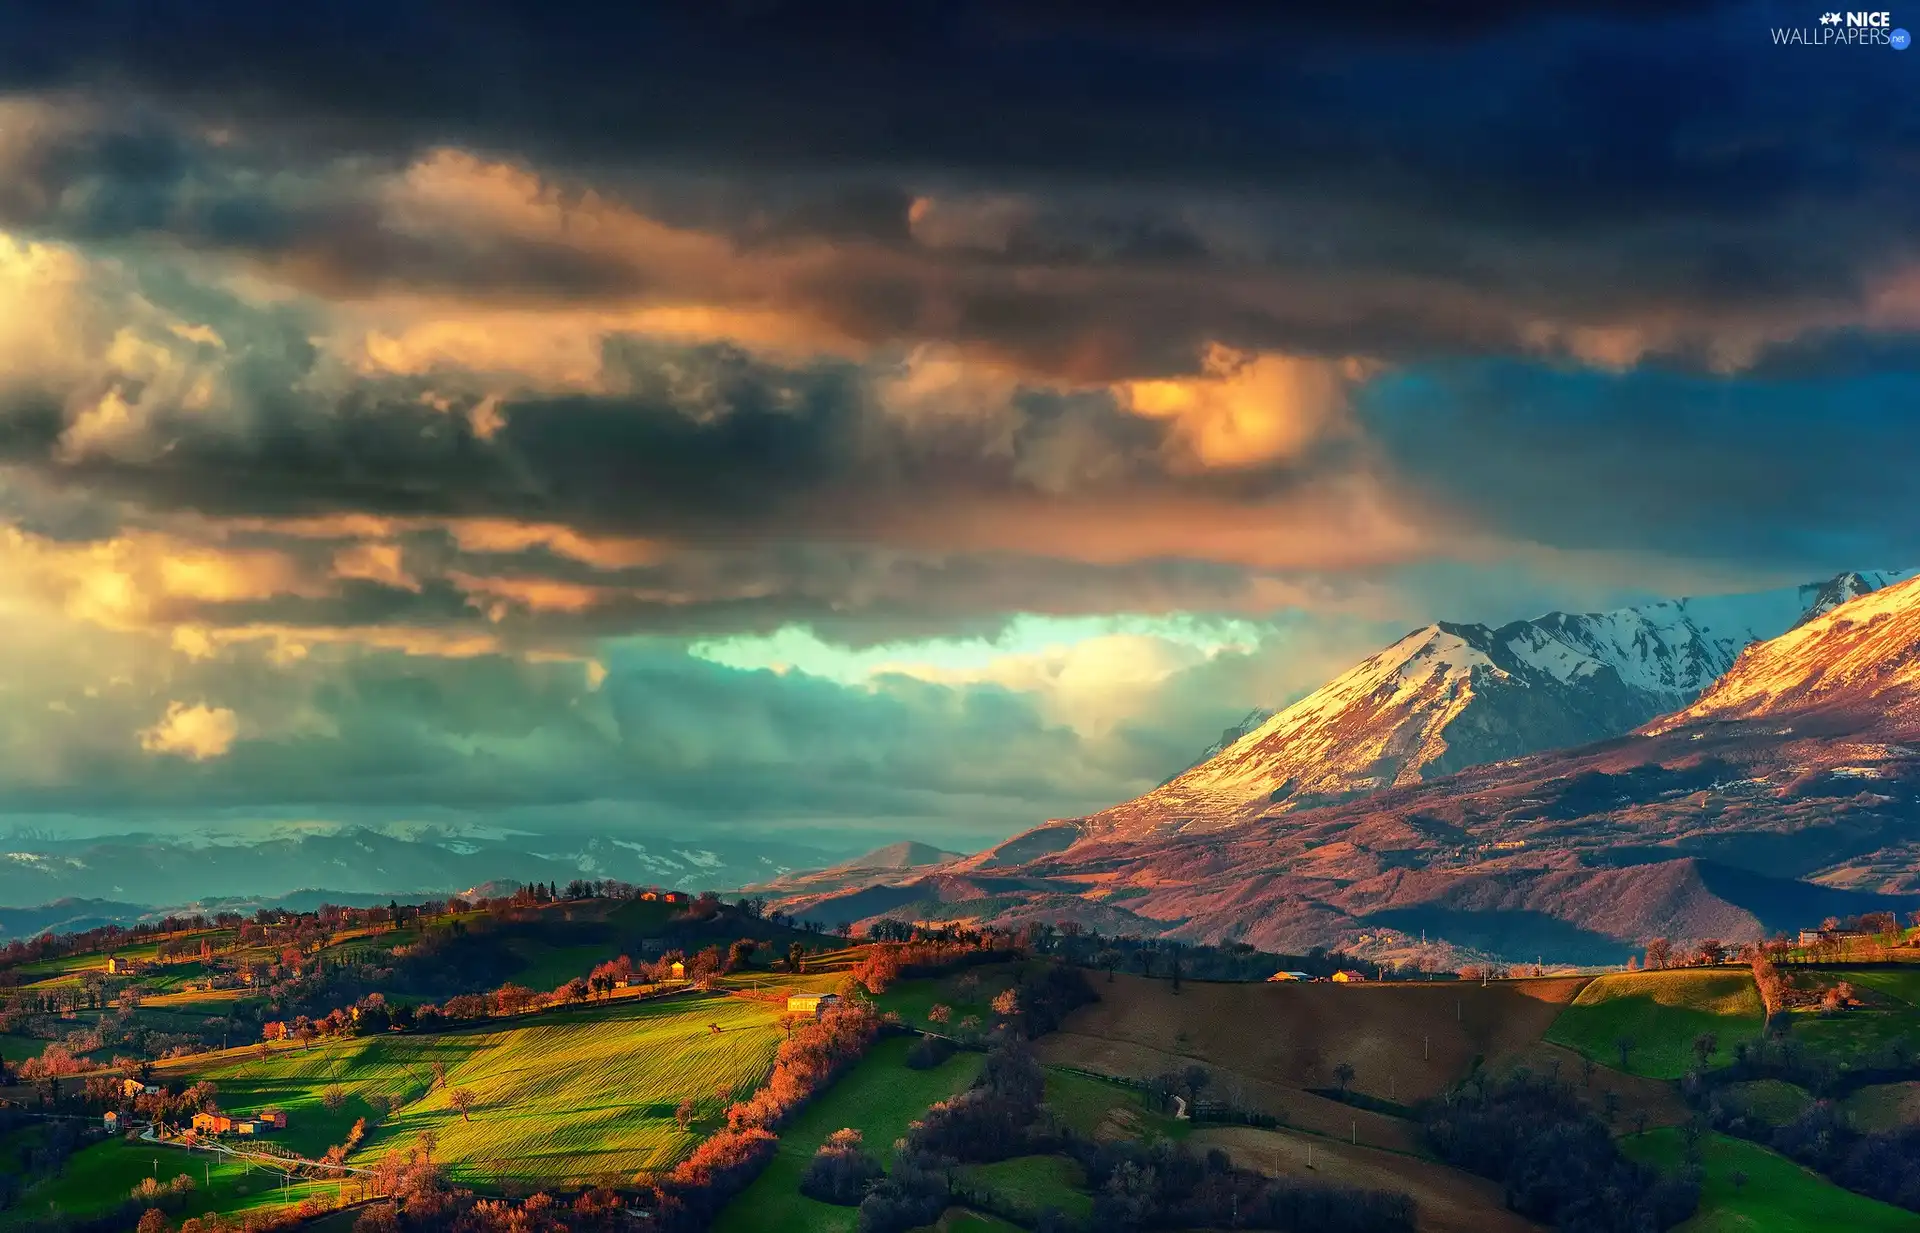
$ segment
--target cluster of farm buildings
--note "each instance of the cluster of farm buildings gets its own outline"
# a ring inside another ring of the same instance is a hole
[[[1354,970],[1342,969],[1327,977],[1315,977],[1305,972],[1293,971],[1276,972],[1268,978],[1268,982],[1310,981],[1329,981],[1335,983],[1356,983],[1363,982],[1368,979],[1363,973]]]

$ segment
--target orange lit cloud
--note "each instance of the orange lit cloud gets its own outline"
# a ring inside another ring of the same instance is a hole
[[[0,558],[8,561],[15,579],[55,598],[72,618],[114,629],[134,629],[167,619],[174,608],[272,598],[278,594],[317,594],[294,560],[282,553],[261,549],[229,550],[198,545],[153,532],[131,532],[107,540],[70,544],[27,535],[14,528],[0,529]]]
[[[334,553],[331,572],[334,578],[363,580],[410,591],[420,591],[421,584],[405,567],[402,547],[394,542],[359,542]]]
[[[1242,353],[1216,344],[1208,350],[1201,375],[1188,378],[1130,382],[1118,387],[1124,405],[1141,416],[1174,421],[1177,439],[1198,466],[1233,468],[1259,465],[1300,456],[1312,443],[1341,428],[1348,387],[1369,371],[1360,361],[1334,361]]]
[[[604,570],[631,568],[658,560],[663,556],[662,546],[644,539],[588,536],[559,524],[524,523],[493,519],[467,519],[451,521],[447,528],[461,550],[473,553],[522,553],[535,546]]]

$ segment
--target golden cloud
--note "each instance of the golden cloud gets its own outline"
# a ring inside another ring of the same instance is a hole
[[[1201,375],[1188,378],[1127,382],[1115,388],[1119,399],[1134,415],[1174,421],[1176,442],[1191,462],[1203,468],[1235,468],[1261,465],[1300,456],[1314,443],[1346,428],[1345,412],[1348,389],[1371,372],[1371,366],[1360,360],[1327,360],[1241,352],[1218,344],[1208,348]]]
[[[363,580],[386,586],[418,592],[421,588],[421,582],[406,570],[402,546],[396,543],[378,541],[358,542],[339,550],[333,556],[331,571],[333,577],[345,580]]]
[[[226,756],[238,736],[238,721],[234,711],[223,707],[210,707],[202,703],[190,705],[176,701],[170,702],[164,715],[155,725],[138,733],[141,747],[149,752],[182,757],[197,762]]]
[[[588,536],[561,524],[525,523],[494,519],[465,519],[446,523],[446,528],[462,551],[472,553],[513,554],[539,547],[559,555],[605,570],[625,569],[656,562],[664,556],[663,544],[648,539]]]
[[[11,527],[0,529],[0,558],[13,578],[58,601],[70,617],[117,630],[135,629],[166,621],[171,610],[181,606],[266,599],[280,594],[321,594],[289,555],[265,549],[231,550],[200,545],[157,532],[134,531],[103,541],[68,543],[31,535]]]

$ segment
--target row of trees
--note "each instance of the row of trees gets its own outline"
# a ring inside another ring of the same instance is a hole
[[[1861,958],[1862,944],[1885,951],[1905,943],[1905,934],[1895,913],[1886,911],[1845,918],[1829,917],[1822,924],[1815,939],[1806,944],[1782,934],[1762,942],[1747,942],[1735,947],[1713,937],[1689,943],[1656,936],[1645,946],[1644,965],[1646,970],[1715,965],[1731,961],[1749,962],[1758,957],[1776,965],[1807,959],[1817,962],[1835,961],[1844,957]],[[1643,965],[1638,957],[1629,959],[1629,970],[1636,970]],[[1920,911],[1911,914],[1910,923],[1920,929]]]
[[[653,1211],[652,1227],[666,1233],[693,1233],[707,1228],[714,1216],[762,1170],[773,1155],[779,1128],[865,1053],[881,1031],[881,1021],[869,1002],[855,998],[811,1021],[801,1020],[779,1049],[768,1082],[747,1099],[728,1108],[725,1127],[701,1143],[689,1157],[664,1177],[637,1176],[641,1205]]]
[[[867,938],[879,941],[949,942],[984,949],[1013,949],[1055,957],[1077,966],[1114,973],[1120,971],[1137,972],[1143,976],[1228,981],[1262,981],[1280,971],[1300,971],[1312,976],[1330,976],[1339,970],[1357,970],[1375,978],[1422,979],[1433,975],[1453,980],[1455,973],[1430,972],[1414,963],[1380,964],[1319,946],[1300,956],[1263,952],[1248,943],[1236,942],[1214,945],[1168,938],[1143,937],[1130,934],[1108,935],[1071,919],[1057,922],[1036,921],[1010,928],[933,926],[883,918],[869,926]],[[851,932],[844,924],[838,931]]]

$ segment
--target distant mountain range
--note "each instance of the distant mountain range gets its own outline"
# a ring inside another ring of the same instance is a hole
[[[894,915],[1003,920],[1072,918],[1102,929],[1214,941],[1233,939],[1287,952],[1334,943],[1380,957],[1435,952],[1614,963],[1651,935],[1739,940],[1859,911],[1920,906],[1920,580],[1884,573],[1842,575],[1826,583],[1758,596],[1667,603],[1591,616],[1554,615],[1503,627],[1432,625],[1413,634],[1233,742],[1213,758],[1142,798],[1086,818],[1052,823],[920,876],[797,901],[796,909],[828,922]],[[1542,753],[1546,741],[1576,746]]]
[[[729,890],[835,860],[832,851],[777,840],[704,837],[680,841],[652,836],[614,836],[598,833],[534,835],[434,827],[382,828],[363,826],[277,828],[267,821],[253,835],[241,830],[214,841],[148,834],[69,840],[15,834],[0,841],[0,904],[42,905],[52,921],[72,902],[76,921],[95,915],[119,921],[176,905],[228,900],[259,903],[305,892],[348,903],[348,896],[418,896],[458,893],[498,878],[519,882],[609,878],[695,890]],[[59,924],[59,928],[87,928],[87,924]],[[14,928],[0,917],[0,931]]]
[[[223,912],[237,912],[248,916],[261,909],[312,911],[324,903],[358,907],[387,902],[393,895],[303,890],[284,895],[262,898],[245,897],[212,899],[171,905],[136,904],[96,899],[66,899],[31,907],[0,907],[0,942],[48,933],[62,934],[86,931],[108,925],[132,925],[173,915],[186,916],[198,914],[210,917]]]
[[[871,851],[853,859],[822,869],[790,873],[749,888],[755,892],[782,897],[800,895],[819,895],[899,879],[918,871],[937,867],[962,858],[962,854],[948,851],[915,841],[902,841]]]

